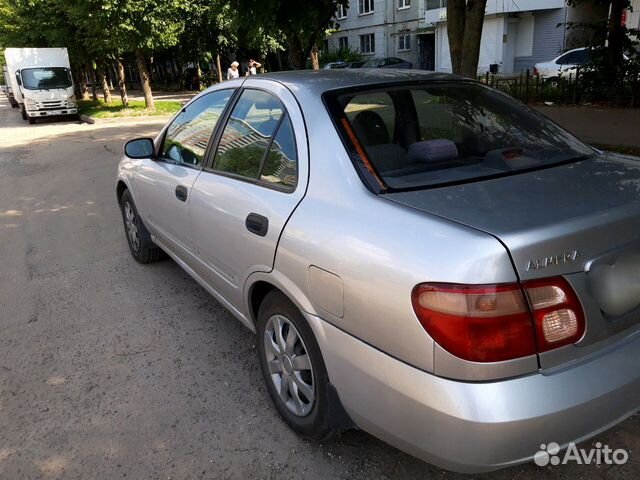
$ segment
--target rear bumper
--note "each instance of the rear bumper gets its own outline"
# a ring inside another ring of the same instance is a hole
[[[59,108],[61,109],[49,110],[35,110],[31,111],[27,110],[26,112],[28,117],[33,117],[35,118],[47,116],[72,115],[77,114],[78,108]]]
[[[470,473],[489,471],[532,460],[542,443],[555,442],[564,446],[571,442],[580,442],[616,424],[640,409],[640,334],[605,352],[561,370],[501,381],[482,383],[468,383],[441,378],[412,367],[389,356],[349,335],[318,318],[306,315],[320,345],[331,381],[336,388],[346,411],[358,426],[381,439],[430,463],[454,471]]]

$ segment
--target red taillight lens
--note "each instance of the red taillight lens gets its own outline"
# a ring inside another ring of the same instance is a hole
[[[413,307],[421,324],[437,343],[454,355],[466,360],[478,362],[493,362],[514,359],[545,351],[578,341],[584,333],[584,316],[577,296],[566,280],[559,277],[540,281],[495,285],[422,284],[415,287],[412,293]]]
[[[412,297],[414,309],[422,325],[435,341],[452,354],[469,361],[484,362],[501,361],[536,354],[534,329],[528,307],[519,284],[474,286],[443,284],[421,284],[414,288]]]

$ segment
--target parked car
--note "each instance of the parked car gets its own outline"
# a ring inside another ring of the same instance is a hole
[[[550,79],[554,79],[564,75],[576,74],[577,68],[587,64],[591,61],[589,48],[577,48],[566,52],[550,61],[535,64],[534,69],[534,75],[538,75]]]
[[[356,68],[360,67],[366,62],[358,61],[347,62],[345,61],[340,61],[336,62],[330,62],[325,65],[322,69],[328,70],[333,69]]]
[[[412,69],[413,67],[412,63],[395,57],[388,57],[386,58],[373,58],[365,62],[362,66],[364,68],[387,68],[408,69]]]
[[[347,68],[348,64],[347,62],[343,61],[338,61],[336,62],[330,62],[324,65],[323,69],[327,70],[336,69],[340,69]]]
[[[634,414],[640,408],[640,248],[639,159],[597,152],[537,113],[501,93],[474,81],[437,73],[390,70],[365,74],[347,69],[333,72],[311,71],[285,72],[225,82],[198,95],[162,129],[158,137],[129,140],[118,168],[116,191],[131,255],[142,264],[168,255],[257,336],[257,351],[267,390],[284,421],[303,437],[321,440],[354,425],[434,465],[462,472],[490,471],[531,460],[542,443],[582,441]]]

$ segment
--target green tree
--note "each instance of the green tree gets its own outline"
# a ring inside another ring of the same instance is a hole
[[[319,41],[324,38],[325,31],[334,25],[334,18],[338,5],[349,6],[349,0],[316,0],[305,2],[302,6],[300,0],[232,0],[235,4],[240,15],[242,24],[250,28],[261,28],[263,32],[267,32],[276,37],[280,31],[287,42],[291,66],[296,69],[301,69],[305,68],[307,56],[309,57]]]

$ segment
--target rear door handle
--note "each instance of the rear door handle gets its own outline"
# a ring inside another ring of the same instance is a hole
[[[266,236],[268,229],[269,222],[267,218],[261,215],[254,213],[250,213],[247,217],[245,223],[246,227],[250,232],[262,237]]]
[[[176,198],[183,202],[187,201],[188,192],[187,188],[185,186],[179,185],[177,185],[175,190],[175,194]]]

